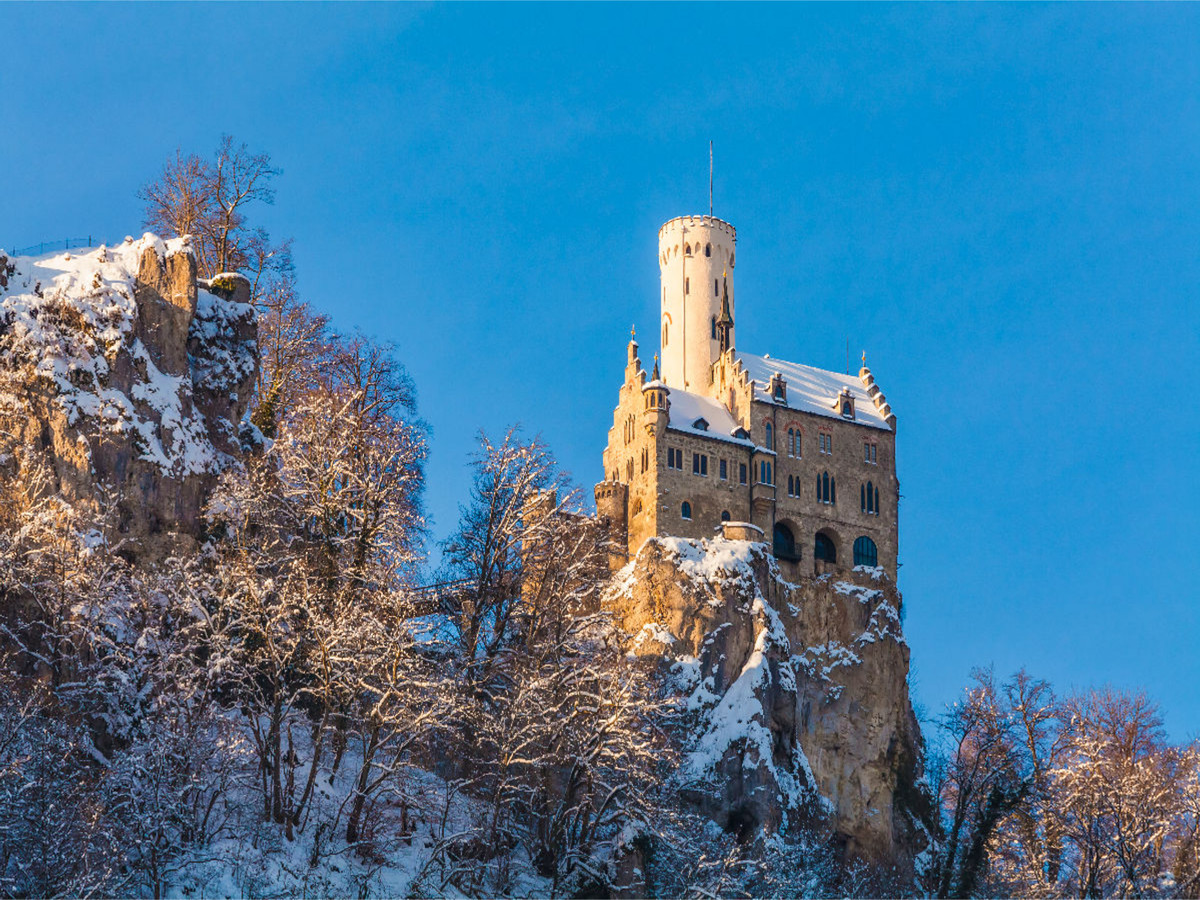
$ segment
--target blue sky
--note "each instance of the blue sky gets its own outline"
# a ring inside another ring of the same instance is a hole
[[[224,131],[270,153],[282,170],[277,203],[259,216],[276,237],[293,236],[302,294],[342,326],[393,341],[419,386],[421,411],[432,427],[428,501],[435,539],[452,529],[475,432],[518,422],[545,437],[585,490],[597,480],[630,325],[637,324],[646,360],[655,352],[658,225],[707,207],[707,140],[716,142],[716,213],[738,226],[738,345],[835,370],[863,350],[898,417],[902,574],[918,702],[934,713],[956,695],[972,666],[993,664],[1004,675],[1023,665],[1064,689],[1102,682],[1145,689],[1160,702],[1174,737],[1200,735],[1197,446],[1200,442],[1200,8],[1190,5],[534,5],[5,5],[0,8],[0,247],[93,233],[111,241],[142,229],[136,191],[177,147],[208,154]]]

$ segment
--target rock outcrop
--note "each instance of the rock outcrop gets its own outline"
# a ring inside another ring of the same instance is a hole
[[[35,258],[0,259],[0,475],[32,482],[35,468],[51,473],[45,489],[70,502],[98,509],[108,506],[123,545],[133,556],[177,551],[203,532],[202,509],[220,472],[241,456],[240,430],[258,366],[256,320],[247,280],[239,275],[222,275],[209,282],[197,279],[196,262],[186,238],[165,242],[149,234],[114,247]]]
[[[764,544],[743,541],[658,538],[647,541],[617,579],[606,601],[635,654],[661,656],[664,673],[689,708],[691,719],[679,789],[722,827],[746,837],[765,830],[773,833],[825,821],[841,841],[847,856],[911,871],[914,858],[925,847],[930,808],[922,780],[921,738],[907,691],[909,652],[901,633],[900,596],[882,569],[863,567],[794,584],[786,582]]]

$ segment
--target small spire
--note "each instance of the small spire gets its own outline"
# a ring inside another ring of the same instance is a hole
[[[659,358],[658,354],[655,354],[654,359],[653,371],[651,378],[652,381],[660,381]]]
[[[865,348],[862,353],[862,364],[863,368],[866,368],[866,359]]]
[[[631,340],[636,340],[636,326],[631,324]]]

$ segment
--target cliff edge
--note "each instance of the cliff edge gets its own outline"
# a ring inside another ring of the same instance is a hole
[[[242,424],[258,367],[257,329],[248,280],[237,274],[220,275],[210,281],[198,279],[195,259],[187,238],[166,241],[149,234],[116,246],[36,257],[0,257],[0,478],[12,478],[96,511],[107,510],[128,554],[141,557],[180,549],[203,532],[202,506],[221,471],[236,460],[253,429]]]
[[[822,823],[831,828],[846,857],[888,866],[909,875],[926,844],[931,805],[923,784],[922,741],[908,692],[909,650],[901,633],[901,595],[882,569],[862,567],[793,584],[785,581],[765,544],[723,539],[651,538],[619,574],[604,601],[627,636],[630,653],[661,658],[665,677],[689,715],[683,770],[679,774],[681,792],[719,825],[746,838],[763,831],[777,833]]]

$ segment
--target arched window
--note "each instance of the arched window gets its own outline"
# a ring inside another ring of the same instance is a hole
[[[685,255],[689,257],[693,255],[692,246],[685,244]]]
[[[853,547],[853,557],[855,566],[868,566],[873,567],[877,566],[877,549],[876,545],[872,539],[866,536],[861,536],[855,540]]]
[[[821,478],[821,491],[820,500],[825,503],[830,503],[830,481],[828,472],[824,472]]]
[[[723,510],[721,513],[720,520],[723,522],[727,522],[731,520],[731,516],[728,510]]]
[[[793,476],[789,474],[787,484],[787,493],[788,497],[793,496]]]
[[[776,523],[773,530],[773,553],[777,557],[789,560],[796,560],[800,558],[795,545],[794,535],[786,524]]]
[[[711,257],[711,243],[705,245],[705,257]]]
[[[692,510],[690,502],[684,500],[681,505],[681,517],[686,520],[690,520],[692,517]]]
[[[774,440],[773,427],[771,423],[767,422],[765,426],[765,446],[769,449],[774,450]]]
[[[871,482],[868,482],[866,486],[866,512],[872,515],[876,515],[876,509],[874,497],[875,491]]]
[[[815,536],[814,549],[814,558],[836,564],[836,547],[831,538],[827,535],[823,533],[819,533]]]

